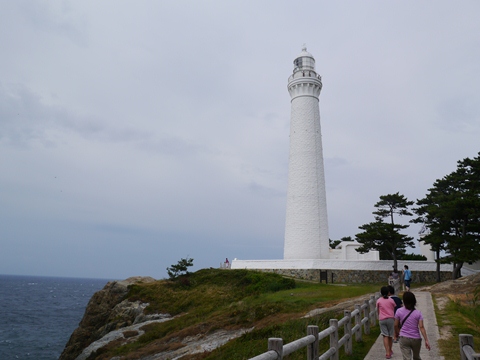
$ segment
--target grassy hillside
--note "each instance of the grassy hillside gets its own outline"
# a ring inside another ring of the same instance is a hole
[[[147,284],[131,285],[127,298],[132,301],[139,300],[149,304],[145,313],[167,313],[176,317],[172,320],[145,326],[146,333],[130,344],[114,343],[94,354],[91,358],[100,359],[109,359],[115,356],[120,356],[124,359],[139,359],[146,356],[183,347],[182,339],[200,334],[205,335],[211,334],[220,329],[225,330],[254,329],[249,332],[212,351],[200,354],[186,355],[181,359],[247,359],[266,351],[268,337],[282,337],[286,343],[306,335],[307,325],[318,325],[321,330],[328,327],[329,318],[343,318],[343,312],[331,312],[307,319],[301,318],[312,309],[328,307],[347,299],[365,294],[369,295],[379,290],[379,286],[370,284],[340,286],[298,281],[273,274],[242,270],[203,269],[188,276],[181,277],[175,281],[163,280]],[[363,359],[378,335],[378,327],[374,327],[370,336],[364,338],[364,343],[354,343],[355,356],[348,359]],[[305,359],[305,352],[299,352],[295,356],[291,355],[288,359]],[[328,341],[324,341],[326,349]]]
[[[432,293],[435,305],[435,310],[440,334],[439,345],[442,355],[447,359],[459,358],[459,342],[458,338],[459,334],[470,334],[474,336],[475,350],[478,352],[480,348],[477,343],[480,338],[480,273],[477,274],[436,284],[424,289]]]

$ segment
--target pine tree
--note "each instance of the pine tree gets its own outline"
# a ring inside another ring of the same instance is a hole
[[[179,260],[177,264],[172,265],[166,269],[170,279],[173,280],[177,279],[179,276],[184,275],[189,275],[188,268],[189,267],[193,266],[193,260],[195,259],[190,258],[186,257],[188,258],[183,258]]]
[[[474,262],[480,260],[480,152],[477,157],[472,159],[468,158],[457,162],[457,170],[436,181],[423,199],[417,200],[417,206],[414,210],[418,217],[412,222],[423,223],[429,229],[429,233],[421,240],[430,245],[437,255],[437,277],[439,281],[440,263],[449,263],[453,264],[452,278],[455,279],[461,276],[461,268],[465,262]]]
[[[406,247],[414,247],[413,238],[399,232],[402,230],[408,228],[409,225],[402,225],[395,222],[395,215],[400,216],[410,216],[414,215],[407,208],[415,203],[409,200],[403,195],[397,193],[380,196],[380,201],[373,206],[378,209],[373,212],[376,221],[358,227],[364,232],[356,234],[357,241],[363,245],[356,250],[361,253],[365,253],[371,250],[379,250],[381,259],[393,259],[394,263],[393,265],[394,271],[398,271],[398,261],[399,257],[406,252]],[[388,218],[388,222],[384,221]]]

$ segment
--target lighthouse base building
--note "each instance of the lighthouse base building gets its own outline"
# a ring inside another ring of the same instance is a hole
[[[322,87],[321,77],[316,73],[314,57],[303,47],[301,54],[295,58],[293,74],[288,78],[288,89],[291,99],[290,145],[284,247],[284,260],[244,260],[234,259],[231,264],[231,269],[248,269],[273,272],[288,276],[318,281],[350,283],[373,282],[384,283],[392,271],[392,260],[379,260],[379,253],[373,250],[363,255],[354,250],[361,246],[358,242],[342,242],[334,249],[329,248],[328,222],[319,103],[319,98]],[[418,278],[413,280],[420,282],[434,282],[436,278],[436,263],[433,261],[409,262],[409,265]],[[442,265],[442,272],[445,272],[445,278],[450,277],[450,266]]]

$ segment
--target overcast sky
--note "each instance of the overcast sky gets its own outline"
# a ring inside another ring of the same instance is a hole
[[[399,192],[412,201],[424,197],[434,181],[455,170],[457,160],[476,156],[480,150],[480,1],[308,1],[44,1],[0,0],[0,273],[123,279],[130,276],[166,277],[166,268],[186,256],[194,258],[194,269],[217,266],[226,259],[282,259],[283,249],[288,163],[290,100],[286,83],[303,43],[314,56],[323,82],[320,104],[330,239],[356,235],[359,226],[374,220],[372,212],[379,196]],[[408,232],[418,238],[419,225],[412,225]]]

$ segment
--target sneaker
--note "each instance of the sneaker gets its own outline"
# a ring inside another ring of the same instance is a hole
[[[393,341],[394,343],[398,343],[398,339],[394,339]]]

